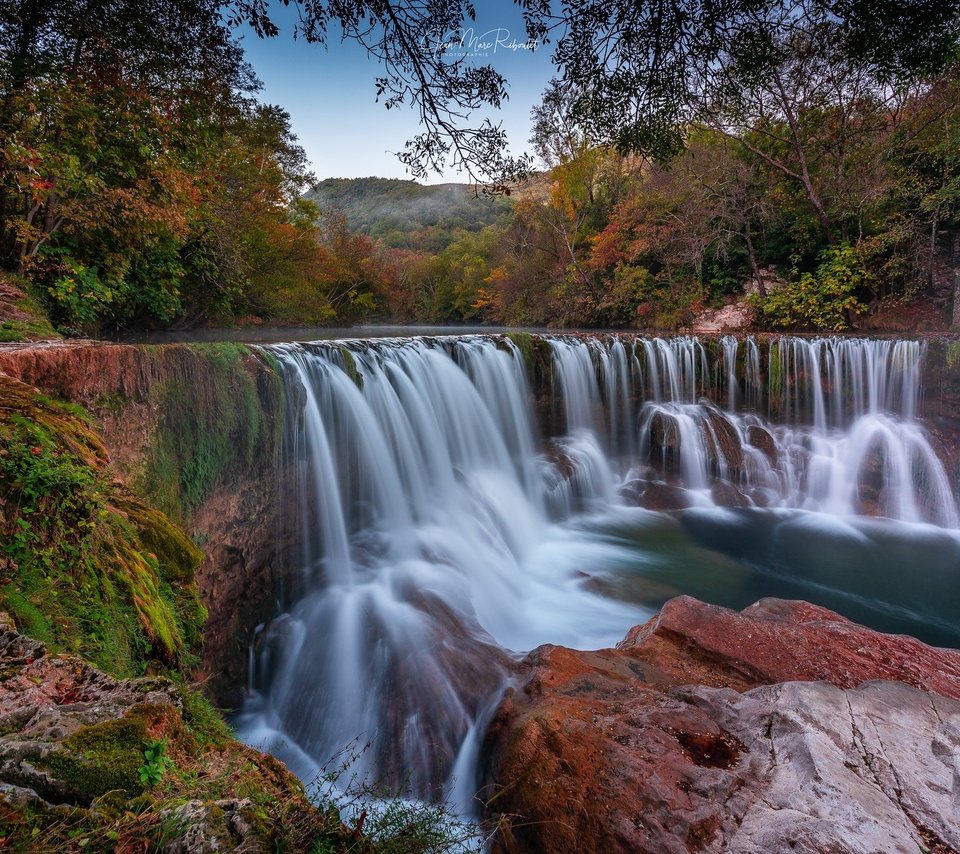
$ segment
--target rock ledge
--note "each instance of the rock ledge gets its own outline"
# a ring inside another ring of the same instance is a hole
[[[550,646],[539,647],[526,658],[527,677],[520,687],[508,691],[490,726],[485,745],[484,794],[491,812],[507,818],[495,850],[515,852],[818,852],[936,852],[960,852],[960,652],[928,647],[911,638],[885,635],[859,626],[828,610],[800,602],[765,599],[739,613],[679,596],[645,625],[634,628],[616,649],[581,652]]]

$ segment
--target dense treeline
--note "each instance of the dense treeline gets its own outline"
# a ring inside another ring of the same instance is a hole
[[[437,322],[486,321],[505,324],[676,329],[690,324],[705,308],[746,297],[758,327],[792,329],[844,329],[878,310],[902,316],[908,304],[924,318],[949,324],[960,279],[960,81],[956,67],[907,89],[866,85],[860,68],[812,61],[816,43],[793,46],[798,56],[784,69],[782,85],[755,94],[756,102],[736,126],[727,119],[689,126],[682,151],[661,164],[593,144],[563,113],[569,100],[561,84],[554,84],[535,114],[534,148],[553,167],[512,193],[512,214],[480,229],[459,230],[441,251],[428,251],[430,226],[409,227],[406,237],[416,249],[403,251],[366,243],[367,255],[380,258],[381,278],[370,286],[395,319]],[[391,221],[388,207],[382,224],[369,209],[362,230],[375,235]],[[347,182],[357,196],[364,193],[362,182]]]
[[[312,179],[283,109],[256,101],[257,82],[223,16],[219,0],[69,0],[43,4],[25,0],[1,0],[0,15],[0,259],[5,270],[26,277],[56,323],[68,331],[107,331],[121,327],[212,322],[247,316],[321,321],[337,315],[347,319],[359,297],[349,287],[329,295],[335,265],[320,244],[315,207],[299,198]]]
[[[449,252],[434,259],[432,267],[457,276],[456,303],[440,301],[441,310],[424,319],[477,319],[522,325],[684,327],[707,307],[746,297],[759,327],[842,330],[877,311],[903,316],[907,303],[928,322],[949,324],[960,305],[955,292],[960,282],[960,84],[955,65],[932,79],[903,88],[874,84],[856,63],[821,57],[815,32],[807,41],[797,38],[772,85],[747,91],[737,114],[689,125],[681,152],[661,163],[621,155],[612,148],[592,144],[563,111],[569,99],[562,85],[555,83],[536,115],[534,146],[553,167],[516,196],[512,221],[503,229],[489,229],[469,242],[469,264],[452,270]],[[406,302],[426,311],[436,287],[423,275]]]
[[[960,269],[960,173],[960,84],[953,69],[930,83],[903,91],[865,88],[856,68],[817,68],[805,51],[773,92],[759,94],[755,111],[734,128],[728,119],[689,127],[683,151],[661,165],[623,157],[581,139],[559,154],[549,175],[549,202],[519,202],[511,229],[493,259],[495,291],[480,295],[503,322],[676,327],[689,323],[704,307],[740,296],[747,288],[758,325],[794,329],[841,329],[867,311],[907,302],[926,303],[948,318]],[[540,124],[539,133],[556,133],[558,127]]]
[[[905,304],[928,309],[923,322],[960,324],[960,236],[958,10],[954,2],[851,2],[828,0],[735,0],[724,3],[635,4],[626,0],[570,0],[561,4],[563,22],[554,56],[563,79],[551,85],[535,112],[534,149],[550,170],[515,196],[514,216],[505,229],[494,226],[420,263],[421,273],[395,281],[391,307],[421,320],[485,319],[501,323],[676,328],[687,324],[703,309],[749,292],[756,323],[771,328],[840,329],[873,310],[906,317]],[[529,4],[534,24],[550,4]]]
[[[577,28],[576,3],[565,2],[571,26],[556,48],[563,81],[552,83],[534,114],[533,148],[547,169],[495,201],[460,187],[426,188],[409,181],[362,180],[314,182],[284,110],[257,101],[258,84],[232,33],[230,14],[256,19],[257,5],[206,0],[0,0],[0,264],[27,280],[60,329],[82,331],[237,321],[344,323],[368,319],[673,328],[684,326],[705,307],[740,297],[747,289],[758,324],[776,328],[844,328],[869,309],[917,301],[960,323],[960,132],[960,90],[954,29],[926,27],[916,50],[894,35],[931,18],[919,1],[884,6],[880,30],[858,4],[783,0],[683,7],[705,17],[703,33],[674,45],[669,64],[652,68],[640,47],[663,38],[680,19],[629,3],[615,3],[585,31]],[[622,58],[616,70],[592,60],[600,46]],[[432,157],[447,131],[420,140]],[[947,23],[956,19],[954,5],[934,5]]]

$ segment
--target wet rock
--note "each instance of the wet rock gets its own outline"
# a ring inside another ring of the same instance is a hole
[[[859,511],[866,515],[878,516],[883,515],[884,507],[886,456],[885,448],[881,442],[874,441],[863,458],[857,474],[857,491],[859,503]]]
[[[543,455],[545,460],[552,464],[561,478],[571,478],[575,473],[576,469],[573,461],[565,450],[555,442],[548,442],[544,448]]]
[[[744,465],[744,457],[740,436],[735,427],[721,411],[709,405],[705,410],[708,427],[707,443],[713,447],[718,470],[721,457],[730,475],[742,472]]]
[[[739,613],[679,596],[648,623],[633,630],[617,649],[581,652],[545,645],[527,656],[528,679],[506,695],[486,735],[485,793],[500,814],[511,816],[496,843],[498,851],[661,852],[716,851],[744,852],[793,851],[809,852],[952,851],[960,845],[960,652],[933,649],[909,638],[888,636],[860,627],[827,610],[803,603],[764,600]]]
[[[669,511],[685,509],[691,506],[692,502],[687,492],[681,487],[661,482],[652,482],[647,485],[639,498],[639,504],[647,509],[661,511]]]
[[[640,506],[642,502],[642,496],[648,485],[647,482],[641,479],[633,479],[623,484],[618,490],[618,495],[628,504],[632,506]]]
[[[749,425],[746,431],[746,443],[761,451],[767,458],[772,468],[776,467],[778,458],[777,444],[772,434],[764,427],[757,425]]]
[[[743,493],[728,481],[720,480],[716,480],[711,488],[711,495],[715,503],[720,506],[729,507],[748,507],[752,505],[751,500]]]
[[[666,474],[680,474],[680,433],[675,419],[666,412],[657,412],[651,417],[648,428],[649,434],[649,463]]]

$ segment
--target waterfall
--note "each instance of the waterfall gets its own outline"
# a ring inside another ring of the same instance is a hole
[[[868,515],[950,529],[960,525],[953,485],[917,417],[923,347],[918,342],[836,338],[702,341],[692,337],[548,336],[550,389],[532,389],[523,354],[507,336],[471,336],[276,344],[267,348],[280,366],[288,397],[285,492],[301,531],[302,598],[258,633],[251,695],[236,724],[245,740],[281,755],[307,782],[351,742],[359,746],[353,773],[383,775],[425,798],[454,791],[466,810],[484,717],[515,668],[517,655],[547,641],[586,649],[613,644],[654,610],[617,591],[621,573],[656,558],[641,554],[636,543],[663,515],[643,509],[737,507],[858,517]],[[533,400],[547,394],[549,406],[535,410]]]
[[[616,425],[633,406],[629,421],[637,427],[624,441],[607,442],[612,468],[641,495],[648,483],[668,483],[685,491],[688,503],[729,503],[800,508],[844,515],[871,514],[912,522],[928,521],[951,528],[960,524],[954,492],[942,464],[916,418],[923,348],[919,342],[842,338],[809,339],[782,337],[770,342],[767,360],[767,391],[765,405],[761,393],[759,345],[751,336],[745,342],[743,359],[738,363],[739,341],[726,335],[716,344],[715,370],[709,371],[706,347],[695,338],[614,340],[564,338],[553,341],[558,388],[570,424],[612,437],[623,435]],[[627,346],[639,365],[635,380],[610,359],[598,358],[596,354]],[[598,389],[604,386],[622,389],[615,406],[602,407]]]
[[[622,548],[579,546],[551,522],[548,506],[563,517],[591,490],[612,501],[616,484],[590,428],[588,403],[599,402],[595,373],[581,370],[573,420],[583,433],[567,446],[580,478],[546,478],[544,460],[539,459],[522,357],[509,342],[467,336],[454,340],[413,339],[270,347],[281,368],[296,412],[290,419],[291,509],[301,518],[306,595],[260,640],[263,649],[253,697],[237,724],[244,737],[281,755],[307,781],[316,775],[323,764],[356,739],[361,749],[353,773],[382,772],[421,795],[435,794],[448,780],[476,720],[514,664],[508,650],[523,650],[550,640],[601,645],[616,641],[619,626],[636,618],[637,610],[584,590],[577,569],[593,550],[607,560],[623,560]],[[567,487],[580,482],[578,499]]]

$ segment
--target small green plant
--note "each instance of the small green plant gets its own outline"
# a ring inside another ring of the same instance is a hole
[[[154,786],[161,782],[166,771],[174,765],[173,761],[166,755],[167,747],[167,739],[149,741],[143,752],[146,761],[138,769],[138,775],[141,782],[148,786]]]
[[[960,341],[952,341],[948,343],[946,350],[946,363],[948,368],[955,369],[960,363]]]
[[[800,278],[783,289],[772,292],[765,298],[754,295],[750,298],[761,323],[773,328],[793,330],[802,329],[839,331],[849,327],[851,316],[866,311],[866,306],[859,300],[858,293],[869,291],[873,283],[873,277],[864,267],[856,249],[846,243],[826,249],[820,256],[821,262],[815,273],[803,273]]]

